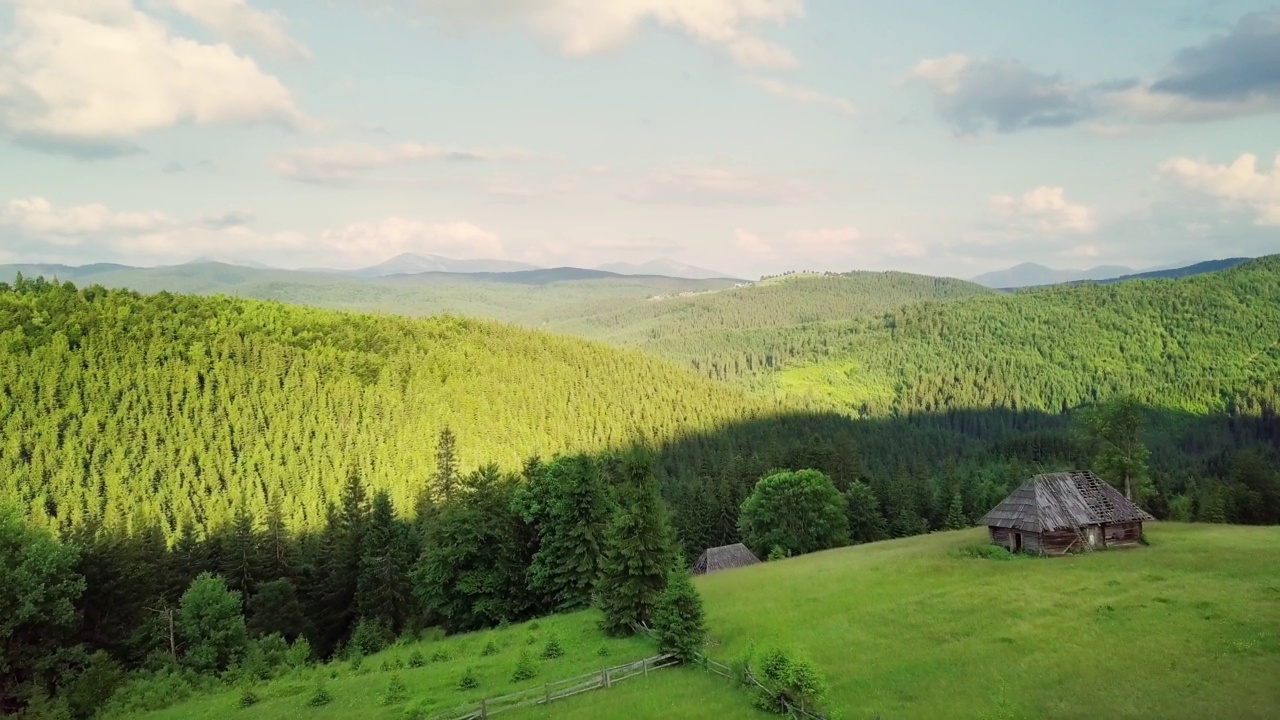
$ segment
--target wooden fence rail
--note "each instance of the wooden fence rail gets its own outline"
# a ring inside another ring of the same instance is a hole
[[[617,683],[636,677],[646,675],[651,671],[679,664],[674,655],[667,654],[642,659],[634,662],[603,669],[592,673],[546,683],[541,687],[536,687],[499,697],[482,699],[479,703],[457,708],[431,716],[431,720],[478,720],[508,711],[535,705],[546,704],[598,689],[608,688]]]

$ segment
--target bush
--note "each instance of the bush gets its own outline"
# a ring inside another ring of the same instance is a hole
[[[189,677],[183,672],[172,670],[164,670],[158,672],[136,674],[133,679],[126,682],[113,694],[107,706],[108,710],[107,715],[132,716],[152,711],[165,709],[186,699],[192,695],[193,687]]]
[[[522,650],[515,670],[511,679],[512,682],[522,682],[534,678],[538,673],[537,665],[530,654],[527,650]]]
[[[401,703],[408,699],[408,691],[407,686],[403,679],[397,674],[393,674],[390,679],[389,684],[382,697],[382,705],[392,705]]]
[[[984,544],[970,548],[967,552],[969,556],[980,559],[997,560],[1011,560],[1016,556],[1003,546],[992,544]]]
[[[408,665],[411,668],[420,668],[426,665],[426,659],[420,649],[414,649],[409,656]]]
[[[796,659],[779,649],[774,649],[766,653],[760,664],[760,681],[768,690],[757,693],[754,703],[760,709],[785,715],[790,712],[789,706],[817,709],[825,697],[827,690],[826,682],[810,663]]]
[[[290,647],[285,659],[286,665],[291,668],[296,669],[304,667],[310,664],[312,660],[312,649],[308,640],[304,636],[299,636]]]
[[[461,690],[471,690],[479,687],[479,680],[472,668],[467,668],[464,673],[463,677],[459,680],[458,687]]]
[[[358,648],[354,648],[349,656],[349,661],[350,667],[353,672],[358,672],[363,665],[364,655]]]
[[[81,672],[74,677],[63,690],[63,696],[72,715],[78,718],[89,718],[100,708],[104,707],[116,691],[127,679],[122,667],[104,651],[97,651],[90,655],[87,663]]]
[[[564,651],[563,647],[556,636],[552,635],[547,641],[541,654],[544,659],[555,659],[564,655]]]
[[[531,632],[526,638],[525,643],[528,647],[534,645],[537,641],[537,637]]]
[[[598,648],[596,652],[597,656],[602,657],[608,657],[610,654],[609,646],[603,645]]]
[[[481,655],[486,657],[494,655],[498,653],[498,647],[495,642],[491,639],[486,644],[482,650]]]
[[[248,708],[258,703],[259,700],[255,693],[251,690],[245,690],[240,697],[238,701],[238,707],[242,709]]]
[[[404,711],[403,716],[404,720],[426,720],[429,718],[434,706],[430,700],[420,699],[407,706]]]
[[[361,618],[357,623],[349,641],[349,647],[358,650],[365,655],[372,655],[391,645],[394,640],[393,634],[384,621]]]
[[[447,650],[441,648],[433,652],[430,658],[431,662],[446,662],[450,659]]]
[[[774,545],[770,550],[767,556],[767,561],[771,562],[783,560],[789,558],[791,554],[790,550],[779,545]]]
[[[320,682],[306,704],[311,707],[320,707],[331,703],[334,699],[323,682]]]

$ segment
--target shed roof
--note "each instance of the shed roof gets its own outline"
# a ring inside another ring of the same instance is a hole
[[[1027,481],[987,514],[979,523],[989,526],[1007,528],[1036,533],[1077,528],[1090,525],[1153,520],[1152,516],[1141,509],[1096,475],[1088,471],[1069,473],[1053,473],[1038,475]]]
[[[759,559],[742,543],[707,549],[698,559],[693,568],[693,574],[703,574],[720,570],[747,566],[760,563]]]

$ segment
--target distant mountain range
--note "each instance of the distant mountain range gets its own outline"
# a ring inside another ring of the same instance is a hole
[[[1101,266],[1086,270],[1065,269],[1059,270],[1033,263],[1025,263],[1006,270],[988,273],[972,278],[975,283],[997,289],[1013,289],[1061,284],[1088,282],[1111,283],[1144,279],[1165,279],[1185,277],[1228,269],[1246,261],[1250,258],[1229,258],[1202,262],[1191,265],[1167,267],[1140,271],[1121,266]]]
[[[618,262],[601,265],[594,269],[624,275],[651,275],[689,279],[708,279],[731,278],[732,276],[720,272],[667,259],[662,259],[641,263],[634,263]]]
[[[973,282],[992,288],[1003,289],[1049,285],[1088,280],[1098,281],[1116,278],[1138,272],[1132,268],[1120,266],[1101,266],[1086,270],[1072,269],[1055,269],[1035,263],[1025,263],[1006,270],[987,273],[973,278]]]
[[[535,265],[514,261],[486,259],[465,259],[459,260],[432,254],[403,253],[377,265],[343,273],[355,277],[383,277],[402,274],[414,274],[430,272],[461,273],[495,273],[510,272],[539,269]]]

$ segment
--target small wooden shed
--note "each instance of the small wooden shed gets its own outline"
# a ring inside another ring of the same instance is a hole
[[[760,560],[742,543],[706,549],[700,556],[693,566],[692,574],[699,575],[722,570],[759,564]]]
[[[1042,474],[1031,478],[985,516],[979,523],[988,525],[991,541],[1010,550],[1046,554],[1064,554],[1074,549],[1094,549],[1138,545],[1142,537],[1143,522],[1155,519],[1092,472]]]

